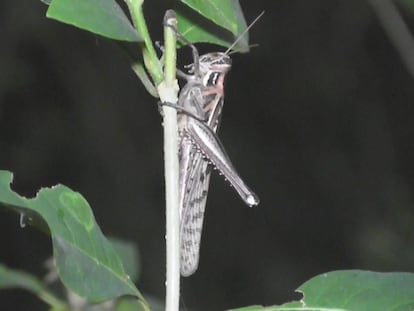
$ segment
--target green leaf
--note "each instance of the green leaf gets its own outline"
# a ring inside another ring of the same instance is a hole
[[[100,35],[112,39],[135,42],[139,42],[143,41],[141,37],[132,25],[118,4],[113,0],[52,0],[46,15],[48,17]]]
[[[233,311],[231,310],[238,311],[256,311],[271,310],[275,310],[271,308],[273,307],[268,307],[268,308],[261,306],[257,305],[253,305],[253,306],[244,307],[235,309],[227,310],[229,311]]]
[[[191,42],[206,42],[228,47],[245,31],[247,27],[239,2],[236,0],[180,0],[182,2],[199,14],[197,14],[183,7],[179,7],[177,11],[178,27],[179,31]],[[246,32],[234,48],[240,52],[246,52],[249,50],[248,41],[248,34]],[[207,20],[213,22],[216,26],[209,24]],[[223,28],[229,32],[228,34],[218,27]],[[200,19],[201,14],[206,20]]]
[[[56,309],[64,309],[65,304],[55,297],[48,290],[41,281],[39,281],[36,277],[29,274],[25,272],[11,269],[1,264],[0,265],[0,289],[6,289],[17,288],[24,289],[31,292],[47,303],[52,306]]]
[[[54,258],[57,271],[63,284],[80,296],[85,298],[90,302],[97,303],[124,295],[132,295],[144,300],[125,271],[122,264],[111,243],[105,238],[96,222],[90,206],[81,194],[62,185],[58,185],[51,188],[44,188],[40,190],[35,198],[31,199],[24,198],[11,190],[10,185],[12,178],[12,173],[5,171],[0,171],[0,205],[6,205],[16,211],[25,214],[28,219],[37,223],[38,217],[48,226],[52,238]]]
[[[117,300],[116,306],[115,309],[117,311],[137,311],[146,310],[147,306],[142,304],[137,300],[130,297],[124,296]],[[156,298],[146,295],[147,299],[146,299],[149,306],[150,306],[152,311],[164,311],[165,309],[164,302],[157,298]]]
[[[195,11],[216,24],[228,30],[236,36],[242,32],[246,28],[244,23],[243,29],[240,29],[240,19],[244,20],[241,8],[239,2],[234,0],[180,0]]]
[[[320,275],[313,278],[302,285],[297,291],[303,293],[303,300],[292,302],[279,306],[266,307],[256,306],[246,308],[232,309],[239,311],[248,311],[264,310],[268,311],[285,310],[304,310],[315,311],[319,310],[328,311],[357,311],[361,310],[368,311],[405,311],[414,309],[414,274],[398,272],[392,273],[385,273],[355,270],[349,270],[345,271],[336,271]]]
[[[123,240],[111,237],[110,240],[116,252],[121,259],[126,272],[131,280],[135,281],[138,279],[140,271],[140,264],[139,253],[137,247],[133,243]]]

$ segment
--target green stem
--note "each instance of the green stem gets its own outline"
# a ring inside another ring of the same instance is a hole
[[[55,296],[54,295],[54,294],[45,289],[37,294],[39,298],[49,305],[53,311],[64,311],[69,310],[69,309],[68,305]]]
[[[159,60],[151,40],[145,20],[142,8],[144,0],[126,0],[134,25],[138,32],[143,38],[144,42],[145,43],[141,44],[144,62],[147,69],[156,85],[162,82],[163,78],[163,74],[162,67]]]
[[[148,76],[142,63],[140,62],[136,62],[136,61],[131,63],[131,67],[132,69],[138,77],[148,92],[154,97],[158,97],[158,93],[157,90]]]
[[[164,26],[164,31],[165,53],[165,80],[166,84],[170,85],[174,85],[176,82],[176,35],[173,29],[168,26]],[[165,18],[165,24],[171,26],[175,28],[177,27],[177,23],[174,10],[167,10]]]
[[[166,248],[167,252],[166,275],[166,311],[179,311],[180,272],[179,212],[179,173],[178,150],[178,136],[177,113],[176,109],[163,105],[164,145],[165,178],[166,188]],[[178,100],[178,86],[176,78],[176,35],[172,27],[164,26],[165,56],[165,80],[158,87],[160,98],[162,102],[167,102],[173,104],[177,104]],[[174,11],[170,10],[165,13],[164,24],[176,28],[176,19]]]

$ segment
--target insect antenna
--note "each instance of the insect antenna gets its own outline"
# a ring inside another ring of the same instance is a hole
[[[243,37],[251,28],[263,15],[265,12],[266,11],[262,11],[250,24],[236,39],[233,43],[224,53],[224,54],[229,55],[230,52],[234,47]]]
[[[226,54],[229,55],[229,56],[239,52],[241,52],[241,50],[237,50],[235,49],[231,51]],[[256,44],[249,44],[248,47],[249,49],[260,46],[261,45],[254,43]]]

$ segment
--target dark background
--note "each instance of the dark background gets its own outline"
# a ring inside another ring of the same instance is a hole
[[[213,175],[207,206],[199,270],[194,276],[182,280],[183,308],[191,310],[216,310],[253,304],[279,304],[295,297],[294,289],[314,275],[337,269],[363,269],[381,271],[414,271],[413,226],[414,81],[368,2],[359,0],[338,1],[334,0],[258,0],[242,2],[247,21],[253,20],[263,9],[267,12],[251,31],[251,42],[260,44],[251,53],[233,56],[233,68],[227,80],[226,99],[220,136],[233,162],[247,182],[260,196],[261,204],[256,208],[248,208],[220,176]],[[131,70],[124,54],[113,42],[80,30],[45,18],[46,6],[39,1],[3,0],[0,5],[0,168],[15,172],[14,189],[25,195],[34,196],[39,187],[62,183],[80,192],[87,198],[104,233],[133,241],[141,249],[142,273],[137,286],[143,293],[164,299],[164,198],[161,121],[155,100],[149,96]],[[44,275],[43,262],[51,253],[51,239],[32,228],[20,229],[18,216],[0,209],[0,261],[11,267],[28,270],[39,276]],[[45,310],[46,306],[28,293],[16,290],[0,291],[0,309]],[[166,6],[160,1],[146,1],[145,10],[154,40],[161,40],[161,22]],[[401,7],[406,23],[414,25],[411,14]],[[180,63],[190,63],[187,52],[183,51]],[[209,52],[218,47],[202,45],[201,52]]]

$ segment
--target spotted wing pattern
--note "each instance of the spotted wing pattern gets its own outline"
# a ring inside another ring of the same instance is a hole
[[[188,276],[194,273],[198,268],[200,244],[203,224],[204,214],[207,198],[211,169],[211,164],[206,160],[202,151],[191,136],[188,130],[195,120],[191,117],[182,113],[179,117],[180,140],[179,150],[180,184],[180,200],[179,204],[180,208],[180,269],[181,275]],[[217,121],[210,118],[211,114],[207,114],[204,110],[207,98],[202,95],[202,85],[195,83],[190,83],[183,89],[180,99],[185,102],[179,102],[180,105],[198,117],[202,118],[206,118],[206,125],[215,131],[217,128]],[[214,103],[214,111],[218,105],[222,105],[222,103]],[[214,101],[215,97],[207,99]]]
[[[198,267],[201,236],[209,183],[211,168],[210,164],[203,158],[201,153],[193,146],[191,152],[193,155],[193,161],[191,165],[187,180],[187,192],[183,199],[181,213],[180,232],[181,248],[180,253],[181,261],[180,265],[181,275],[188,276],[194,273]]]

